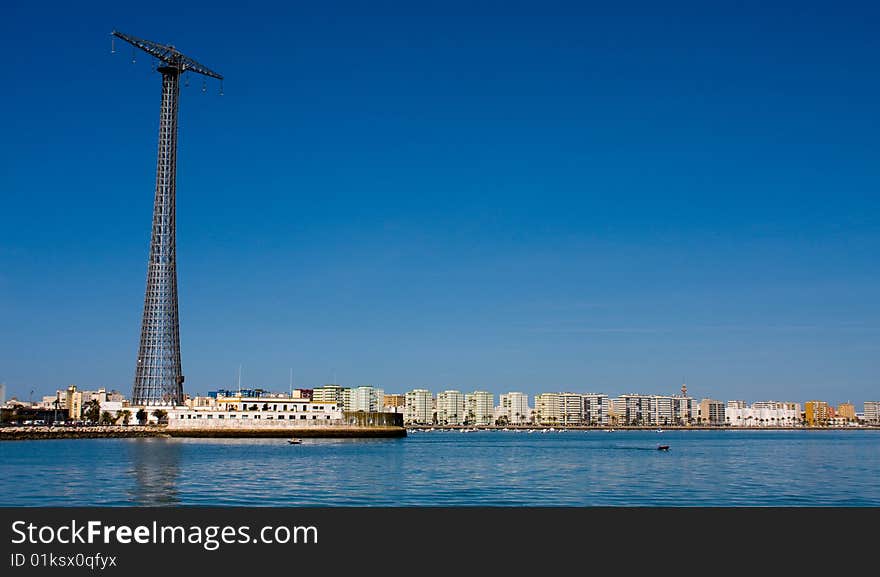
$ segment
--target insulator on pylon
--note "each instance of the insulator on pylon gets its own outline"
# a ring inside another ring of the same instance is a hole
[[[223,82],[224,81],[220,80],[219,95],[222,96],[223,96],[224,92],[223,91]]]
[[[202,93],[206,92],[207,88],[207,84],[205,80],[203,80]]]

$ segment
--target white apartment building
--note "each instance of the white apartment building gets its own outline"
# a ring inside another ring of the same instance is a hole
[[[656,424],[652,422],[653,411],[652,406],[652,397],[647,395],[626,394],[618,397],[619,402],[615,410],[621,423],[625,425],[640,425],[640,426]]]
[[[543,393],[535,396],[535,409],[534,407],[535,423],[543,425],[553,425],[561,423],[561,402],[559,393]]]
[[[649,424],[654,425],[675,425],[674,406],[674,401],[672,396],[653,395],[651,398],[650,415],[650,419]]]
[[[696,402],[693,398],[685,396],[673,396],[673,419],[672,424],[682,426],[688,425],[696,422],[699,410]]]
[[[626,400],[618,397],[619,398],[609,398],[609,420],[614,424],[623,425],[625,424],[626,410]]]
[[[508,423],[516,425],[524,424],[528,422],[530,409],[528,405],[528,396],[520,392],[508,392],[510,393],[500,395],[500,402],[499,406],[496,410],[496,417],[505,417]]]
[[[352,412],[362,411],[365,412],[379,412],[383,411],[384,390],[370,386],[361,386],[356,388],[346,389],[344,396],[344,410]]]
[[[584,420],[584,413],[583,415],[584,403],[583,398],[581,394],[568,392],[563,392],[559,394],[559,401],[560,413],[559,424],[567,426],[580,426]]]
[[[436,401],[436,405],[437,423],[441,425],[462,425],[466,417],[465,404],[465,397],[459,390],[447,390],[437,394]]]
[[[880,424],[880,401],[865,401],[863,409],[864,420],[870,424]]]
[[[610,411],[609,401],[609,397],[604,394],[587,393],[582,395],[583,407],[583,424],[588,425],[599,425],[601,426],[608,425],[610,421],[609,415]]]
[[[466,413],[468,420],[468,424],[483,426],[494,424],[494,394],[484,391],[475,391],[465,396]]]
[[[431,392],[425,389],[415,389],[405,394],[404,418],[404,424],[432,424],[433,420],[433,398]]]
[[[748,407],[744,401],[728,401],[726,409],[725,420],[732,427],[754,427],[799,426],[801,422],[800,403],[771,401],[757,402]]]
[[[346,399],[348,388],[337,385],[326,385],[313,389],[311,401],[318,403],[338,403],[344,406]]]

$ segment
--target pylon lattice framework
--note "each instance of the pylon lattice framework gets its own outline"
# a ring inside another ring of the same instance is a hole
[[[164,64],[156,69],[162,74],[162,95],[158,147],[156,186],[145,296],[140,338],[132,396],[132,405],[177,405],[182,403],[184,378],[181,365],[176,258],[176,170],[179,86],[180,77],[186,70],[223,80],[221,76],[181,53],[172,46],[166,46],[113,31],[113,35],[152,55]]]

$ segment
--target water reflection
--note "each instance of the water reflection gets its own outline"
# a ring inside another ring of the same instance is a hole
[[[178,488],[181,467],[182,447],[172,439],[150,438],[132,439],[129,444],[130,452],[129,458],[130,468],[129,472],[133,474],[134,483],[129,492],[129,497],[132,504],[140,506],[166,506],[179,504],[181,500]]]

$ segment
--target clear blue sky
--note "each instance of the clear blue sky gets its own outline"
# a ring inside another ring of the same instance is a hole
[[[226,76],[224,97],[192,76],[181,102],[178,189],[178,250],[182,351],[188,393],[230,385],[241,362],[244,384],[286,388],[291,366],[298,384],[374,384],[396,393],[414,387],[538,391],[675,392],[685,376],[693,395],[733,399],[861,401],[880,397],[880,73],[880,8],[869,2],[443,2],[176,3],[171,11],[140,3],[36,3],[12,0],[2,18],[4,139],[0,140],[0,378],[12,395],[36,397],[72,383],[131,391],[143,298],[154,182],[160,79],[143,53],[132,66],[130,48],[110,54],[111,29],[174,45]]]

